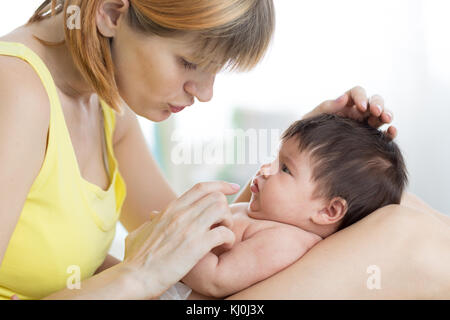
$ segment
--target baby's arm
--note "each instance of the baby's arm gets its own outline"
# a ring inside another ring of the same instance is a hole
[[[183,278],[183,282],[194,290],[202,294],[215,297],[223,297],[244,289],[255,283],[265,279],[285,268],[297,260],[311,248],[321,238],[308,232],[292,226],[285,225],[267,228],[257,232],[251,237],[237,244],[230,250],[225,252],[218,256],[210,252]]]

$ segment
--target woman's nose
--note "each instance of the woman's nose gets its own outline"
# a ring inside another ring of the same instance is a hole
[[[215,78],[215,74],[207,74],[201,77],[203,78],[196,81],[188,81],[185,85],[185,91],[192,96],[196,97],[200,102],[207,102],[211,100],[213,96],[213,90]]]

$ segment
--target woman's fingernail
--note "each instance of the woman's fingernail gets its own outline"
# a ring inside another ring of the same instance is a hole
[[[231,187],[235,190],[239,190],[240,189],[240,185],[239,184],[231,183],[230,182]]]
[[[390,112],[386,112],[387,116],[388,116],[390,121],[392,121],[393,117],[391,113]]]
[[[344,94],[342,95],[334,101],[339,102],[343,100],[346,95]]]
[[[364,111],[368,110],[367,109],[367,102],[365,101],[361,103],[361,105]]]
[[[381,106],[377,104],[376,106],[380,113],[382,113],[383,110]]]

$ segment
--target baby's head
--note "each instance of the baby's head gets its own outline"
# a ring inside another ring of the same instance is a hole
[[[295,122],[284,132],[278,157],[274,162],[262,166],[256,175],[252,187],[252,196],[249,206],[249,216],[258,219],[265,219],[293,225],[325,237],[358,221],[377,209],[390,204],[399,204],[407,182],[407,173],[404,161],[398,146],[383,133],[367,124],[334,115],[323,114],[312,118]]]

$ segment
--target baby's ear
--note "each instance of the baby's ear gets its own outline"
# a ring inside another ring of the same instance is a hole
[[[336,223],[342,219],[345,215],[348,209],[347,201],[340,197],[336,197],[327,203],[325,207],[318,212],[313,216],[313,222],[317,224],[324,225],[332,224]]]

